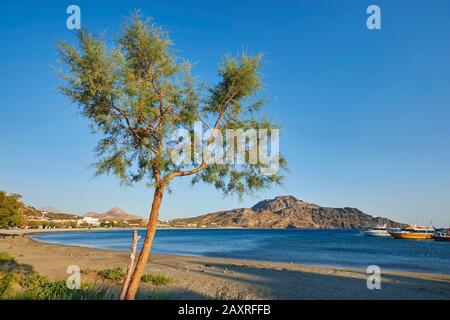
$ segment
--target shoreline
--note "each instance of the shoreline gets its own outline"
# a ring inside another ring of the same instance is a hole
[[[58,229],[0,229],[0,236],[22,236],[36,234],[44,233],[71,232],[86,232],[105,231],[109,231],[126,230],[130,231],[137,230],[146,230],[146,228],[90,228],[92,229],[86,228],[62,228]]]
[[[450,300],[450,275],[414,272],[382,270],[382,290],[368,290],[367,285],[367,275],[363,269],[317,266],[238,259],[201,257],[151,253],[150,259],[145,269],[145,273],[164,274],[176,280],[170,286],[160,287],[142,283],[141,290],[149,290],[172,299],[266,299],[404,299],[441,299]],[[76,265],[83,270],[90,270],[86,276],[90,280],[100,281],[96,275],[98,271],[115,267],[126,268],[130,253],[126,251],[105,250],[45,243],[32,239],[29,233],[13,237],[9,236],[0,239],[0,252],[6,252],[15,258],[17,264],[56,280],[66,279],[67,266]]]
[[[245,261],[249,263],[275,263],[293,265],[301,266],[305,267],[326,268],[334,268],[346,270],[357,270],[364,271],[364,268],[355,266],[348,266],[328,264],[300,263],[294,262],[290,262],[271,260],[240,258],[224,257],[212,257],[203,255],[185,254],[177,254],[154,252],[153,254],[164,256],[173,257],[194,257],[208,259],[217,259],[238,260]],[[28,237],[32,241],[43,244],[77,248],[84,249],[107,251],[118,252],[122,253],[124,252],[129,253],[129,250],[111,249],[104,249],[87,246],[75,245],[71,245],[41,241],[37,239],[33,238],[34,233],[30,233],[23,236]],[[429,271],[388,268],[384,268],[385,271],[405,273],[429,274],[432,275],[446,275],[450,276],[450,273],[444,273]]]
[[[84,232],[107,231],[118,231],[122,230],[126,231],[143,230],[147,230],[147,227],[129,227],[125,228],[117,227],[112,227],[108,228],[67,228],[45,229],[0,229],[0,236],[19,236],[28,234],[41,233],[66,232]],[[231,227],[210,228],[188,227],[184,228],[180,227],[157,227],[157,230],[238,230],[242,229],[249,230],[274,230],[272,229],[255,229],[251,228]],[[284,230],[282,229],[275,229],[278,230]]]
[[[112,231],[118,231],[122,230],[127,231],[142,230],[146,230],[146,228],[95,228],[91,229],[79,228],[74,228],[70,229],[43,229],[21,230],[11,230],[11,234],[2,234],[3,231],[8,231],[0,229],[0,237],[5,236],[13,236],[26,237],[31,241],[43,244],[92,250],[110,251],[124,253],[129,253],[128,249],[123,250],[117,249],[106,249],[77,245],[72,245],[42,241],[32,238],[34,234],[66,232],[89,232]],[[327,264],[303,263],[270,260],[224,257],[211,257],[202,255],[198,255],[162,253],[151,253],[154,254],[172,257],[195,257],[207,259],[219,259],[240,260],[252,263],[275,263],[308,267],[325,268],[335,268],[347,270],[358,270],[366,272],[364,268],[356,266],[351,266]],[[437,271],[419,270],[395,268],[388,268],[384,267],[383,270],[392,272],[411,273],[437,275],[446,275],[450,276],[450,273],[441,273]],[[187,229],[187,228],[161,228],[157,230],[178,230]],[[204,228],[191,228],[188,230],[204,230]],[[224,228],[218,228],[214,230],[226,229]],[[21,231],[18,233],[12,233],[15,231]]]

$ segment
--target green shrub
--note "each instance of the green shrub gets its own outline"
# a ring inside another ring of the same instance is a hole
[[[157,286],[166,285],[168,285],[173,282],[174,279],[170,277],[160,274],[153,275],[151,274],[145,274],[141,277],[141,281],[145,283],[151,283]]]
[[[120,281],[124,280],[125,276],[125,273],[122,268],[118,267],[115,268],[102,270],[98,272],[99,275],[106,279],[112,280],[115,281]]]
[[[117,300],[120,293],[116,290],[112,290],[108,288],[101,287],[99,288],[94,288],[75,290],[69,290],[63,300]]]
[[[39,288],[49,283],[50,281],[47,277],[37,274],[33,274],[26,277],[25,277],[20,281],[20,285],[25,288],[30,290],[35,288]]]
[[[35,300],[55,300],[66,295],[66,292],[69,290],[66,285],[65,281],[51,282],[47,277],[37,274],[33,274],[22,279],[20,284],[25,290],[23,296],[27,299],[29,298]]]
[[[39,292],[29,291],[27,290],[16,295],[11,299],[18,300],[114,300],[118,298],[118,294],[115,290],[111,290],[106,288],[77,289],[71,290],[66,287],[64,281],[52,283],[44,288]]]
[[[109,288],[101,286],[97,286],[94,282],[83,282],[80,289],[68,289],[65,280],[53,282],[47,277],[38,274],[34,274],[22,277],[18,277],[11,273],[2,276],[0,273],[0,299],[27,300],[113,300],[117,299],[119,294],[117,288]]]
[[[7,297],[10,295],[12,288],[12,287],[16,282],[16,278],[14,274],[10,273],[8,273],[0,279],[0,299],[3,298]]]
[[[10,262],[14,260],[14,258],[7,253],[5,252],[0,252],[0,263],[5,263]]]
[[[35,299],[42,300],[55,300],[66,299],[66,298],[71,290],[68,289],[66,284],[65,281],[59,281],[57,282],[50,282],[46,283],[40,288],[34,288],[32,292],[34,293],[36,297]]]
[[[94,283],[83,283],[80,289],[69,289],[64,281],[51,282],[48,278],[37,274],[35,274],[22,279],[21,284],[25,290],[14,296],[14,299],[19,300],[110,300],[117,299],[118,293],[114,290],[102,287],[96,288]]]

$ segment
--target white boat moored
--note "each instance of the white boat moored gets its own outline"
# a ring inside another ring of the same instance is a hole
[[[388,233],[388,229],[385,224],[384,226],[378,226],[372,229],[366,230],[361,233],[367,236],[382,237],[389,237],[391,236],[389,232]]]

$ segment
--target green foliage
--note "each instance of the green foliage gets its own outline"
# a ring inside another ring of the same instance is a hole
[[[226,56],[219,67],[219,75],[222,80],[214,87],[209,89],[211,94],[202,111],[218,114],[222,112],[227,103],[229,103],[234,116],[238,116],[242,111],[242,103],[245,99],[254,95],[258,89],[262,87],[260,76],[258,72],[261,64],[262,55],[252,56],[244,53],[239,57]],[[261,103],[261,99],[258,103]]]
[[[26,206],[24,206],[23,209],[23,215],[26,217],[40,217],[42,216],[42,212],[39,211],[32,207]]]
[[[46,284],[50,282],[50,281],[47,277],[37,274],[33,274],[23,278],[20,282],[21,286],[27,289],[32,289],[41,287]]]
[[[117,290],[112,290],[102,287],[97,287],[93,284],[87,283],[83,283],[81,289],[69,289],[64,281],[51,282],[48,278],[37,274],[35,274],[24,278],[20,283],[24,290],[16,294],[12,299],[21,300],[111,300],[117,298]]]
[[[37,274],[32,274],[32,275],[25,277],[21,280],[20,285],[26,290],[20,294],[23,299],[44,300],[48,300],[55,299],[59,296],[63,295],[67,288],[64,282],[51,282],[47,277]]]
[[[64,42],[59,44],[59,53],[65,69],[61,73],[65,84],[59,90],[78,105],[82,115],[90,120],[91,128],[102,135],[96,150],[98,160],[95,164],[97,174],[111,174],[117,176],[123,184],[131,184],[144,179],[152,186],[167,186],[175,177],[199,174],[193,181],[209,183],[225,194],[250,194],[274,184],[280,184],[282,179],[278,172],[268,177],[261,172],[266,164],[231,165],[206,165],[205,160],[200,164],[175,164],[169,159],[175,144],[169,142],[172,131],[178,128],[190,128],[195,121],[202,121],[206,128],[216,129],[237,128],[275,128],[273,124],[261,118],[259,112],[266,101],[257,95],[262,86],[260,71],[262,55],[254,56],[244,53],[235,57],[226,56],[218,68],[219,80],[217,84],[209,86],[195,80],[191,73],[191,64],[176,56],[167,32],[136,12],[124,25],[118,37],[116,46],[108,46],[104,39],[82,30],[78,35],[79,46],[75,47]],[[201,142],[203,151],[210,145],[213,139]],[[285,168],[285,160],[281,158],[281,167]]]
[[[68,290],[65,281],[52,282],[46,277],[42,276],[38,274],[34,274],[24,278],[20,283],[22,287],[26,289],[24,293],[24,297],[32,298],[35,300],[55,300],[59,298],[64,296]]]
[[[12,273],[0,274],[0,299],[25,300],[117,300],[119,295],[119,289],[116,287],[107,287],[98,285],[94,282],[83,282],[80,289],[71,289],[67,288],[65,281],[52,281],[47,277],[38,274],[34,274],[22,277]],[[174,281],[171,278],[158,275],[154,277],[147,277],[148,281],[152,282],[156,285],[166,285]],[[156,300],[169,299],[169,296],[156,292],[149,293],[147,292],[139,298]]]
[[[145,283],[151,283],[157,286],[163,286],[171,284],[174,280],[173,278],[160,274],[153,275],[151,274],[145,274],[141,277],[141,281]]]
[[[142,219],[135,219],[137,220],[119,221],[107,221],[109,222],[104,221],[100,222],[100,227],[105,228],[113,227],[116,228],[121,228],[133,226],[140,226],[144,227],[146,225],[144,220]]]
[[[21,196],[16,194],[8,195],[3,191],[0,191],[0,227],[15,227],[20,225],[22,221],[22,209],[24,206],[20,201]]]
[[[42,221],[38,221],[28,220],[27,222],[26,220],[26,225],[31,228],[53,228],[74,228],[78,227],[77,223],[75,222],[70,221],[62,222]],[[81,227],[86,227],[91,226],[87,224],[85,225],[81,225]]]
[[[70,220],[82,218],[79,216],[71,214],[55,213],[50,212],[46,214],[46,217],[51,219],[62,220]]]
[[[0,277],[0,299],[3,299],[8,297],[11,293],[13,285],[16,283],[16,279],[15,275],[11,273],[8,273],[2,277]]]
[[[114,267],[116,268],[106,269],[98,272],[98,275],[102,276],[103,278],[115,281],[120,281],[124,280],[125,276],[125,273],[122,268],[118,267]]]
[[[14,261],[14,258],[7,253],[5,252],[0,252],[0,263],[5,263]]]

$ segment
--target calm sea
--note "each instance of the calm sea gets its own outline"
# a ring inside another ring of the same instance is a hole
[[[358,231],[302,230],[218,229],[184,230],[158,230],[155,238],[153,252],[181,255],[232,258],[281,262],[289,262],[302,264],[366,268],[372,264],[388,269],[441,273],[450,274],[450,243],[433,241],[433,240],[420,241],[370,237],[360,235]],[[113,231],[79,232],[46,233],[33,235],[34,239],[44,242],[86,247],[103,249],[124,250],[130,250],[132,231],[123,230]],[[140,231],[141,235],[145,236],[145,231]]]

